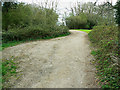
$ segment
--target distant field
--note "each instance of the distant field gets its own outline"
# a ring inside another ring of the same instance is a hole
[[[74,29],[77,30],[82,31],[88,33],[92,30],[84,29]]]

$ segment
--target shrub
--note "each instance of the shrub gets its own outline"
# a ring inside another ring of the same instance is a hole
[[[68,28],[64,26],[59,26],[55,24],[58,22],[58,15],[55,10],[54,7],[50,8],[45,8],[41,6],[36,6],[22,3],[10,3],[5,2],[2,7],[3,7],[3,11],[4,10],[2,14],[3,16],[2,20],[3,22],[2,27],[3,33],[2,38],[4,43],[11,41],[18,41],[32,39],[41,38],[52,37],[56,37],[63,34],[69,34]],[[14,5],[15,4],[15,8],[12,8]],[[6,6],[10,6],[9,8]]]
[[[12,57],[8,59],[5,59],[7,58],[2,59],[2,88],[6,88],[10,87],[11,83],[10,81],[9,83],[10,78],[14,76],[15,78],[17,73],[18,73],[17,70],[19,67],[17,66],[18,62],[15,60],[18,58]]]
[[[120,84],[119,81],[120,83],[120,78],[118,72],[119,74],[119,68],[120,68],[118,64],[118,59],[119,61],[118,54],[119,49],[118,46],[118,27],[114,26],[98,26],[94,27],[92,31],[88,34],[91,42],[92,42],[92,45],[96,48],[98,49],[91,52],[91,54],[95,56],[96,59],[94,63],[95,63],[97,70],[97,74],[99,77],[99,78],[101,81],[102,88],[119,88]]]
[[[71,16],[67,18],[66,19],[66,26],[67,24],[68,28],[73,29],[92,29],[93,26],[97,25],[97,23],[95,19],[97,19],[95,17],[97,16],[95,15],[85,13],[81,13],[81,14],[75,16]]]
[[[64,26],[56,26],[49,28],[42,28],[38,26],[28,26],[30,27],[20,28],[14,28],[8,31],[4,31],[2,35],[3,42],[14,41],[19,41],[24,40],[31,39],[42,38],[40,39],[47,37],[56,37],[60,35],[67,34],[68,34],[68,28]]]
[[[79,29],[86,28],[87,20],[87,19],[85,15],[81,15],[79,16],[71,16],[67,18],[66,19],[66,25],[69,27],[67,28],[74,29]]]

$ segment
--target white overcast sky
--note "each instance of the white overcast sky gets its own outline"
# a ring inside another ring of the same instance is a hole
[[[58,17],[61,17],[59,19],[61,18],[65,11],[66,12],[70,12],[66,10],[69,9],[72,5],[73,6],[76,2],[84,3],[89,2],[94,2],[97,0],[48,0],[48,2],[57,1],[58,2],[58,6],[59,14],[62,14]],[[30,4],[34,3],[39,4],[40,2],[44,2],[47,0],[16,0],[20,2],[30,3]],[[113,5],[117,2],[117,0],[98,0],[97,4],[99,4],[109,1],[111,2],[112,1]],[[66,8],[67,8],[68,9],[66,9]],[[61,21],[62,20],[60,20],[60,21]]]
[[[58,0],[57,1],[62,2],[69,2],[67,3],[72,2],[78,2],[76,1],[81,2],[95,2],[97,0]],[[28,3],[37,2],[43,2],[47,0],[17,0],[19,1],[28,2]],[[114,3],[116,3],[117,0],[98,0],[98,2],[102,2],[111,1]],[[47,1],[56,1],[57,0],[49,0]]]
[[[97,0],[47,0],[49,1],[55,1],[60,2],[58,3],[62,5],[62,7],[64,7],[69,6],[71,2],[72,3],[79,2],[85,3],[83,2],[95,2]],[[16,0],[21,2],[22,1],[23,2],[31,3],[35,2],[33,3],[45,2],[46,0]],[[112,2],[110,1],[114,2],[112,3],[115,4],[117,0],[102,0],[98,0],[98,3],[103,3],[104,2],[109,1]]]
[[[57,1],[58,3],[58,9],[62,12],[64,12],[66,8],[70,8],[74,3],[79,2],[83,3],[88,2],[94,2],[97,0],[48,0],[49,2],[53,1]],[[47,0],[18,0],[16,1],[30,3],[30,4],[34,3],[39,4],[40,2],[44,2]],[[98,0],[98,2],[96,3],[100,4],[104,2],[109,1],[111,2],[112,1],[113,5],[117,2],[117,0]]]

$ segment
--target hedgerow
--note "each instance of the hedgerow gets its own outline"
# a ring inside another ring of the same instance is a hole
[[[97,70],[97,74],[100,81],[100,83],[103,89],[104,88],[120,88],[120,80],[119,71],[120,71],[118,63],[119,58],[118,55],[119,48],[118,47],[118,27],[114,26],[98,26],[94,27],[92,31],[88,34],[89,36],[90,41],[91,41],[94,48],[92,52],[90,53],[95,56],[94,64],[95,64]]]
[[[60,35],[68,35],[69,33],[69,29],[65,26],[61,25],[57,25],[58,19],[58,14],[56,12],[56,8],[53,1],[51,4],[52,4],[52,7],[47,8],[47,7],[40,6],[28,4],[12,2],[4,2],[2,8],[3,8],[2,13],[3,17],[2,18],[3,25],[2,23],[2,35],[3,43],[6,43],[10,41],[19,41],[31,39],[42,38],[42,39],[48,37],[56,37]]]

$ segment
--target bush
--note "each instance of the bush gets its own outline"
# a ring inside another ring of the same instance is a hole
[[[95,17],[97,16],[95,15],[85,13],[81,13],[83,14],[80,14],[76,16],[71,16],[67,18],[66,19],[66,26],[67,24],[68,28],[73,29],[92,29],[93,27],[93,26],[97,25],[97,23],[95,19],[97,19]]]
[[[15,8],[14,6],[14,8],[7,7],[6,8],[7,4],[9,7],[9,3],[13,3],[11,2],[5,2],[2,7],[4,11],[2,11],[2,17],[3,15],[2,19],[2,23],[3,23],[2,25],[2,29],[6,30],[6,31],[10,29],[8,28],[20,27],[24,27],[30,25],[32,20],[31,17],[33,16],[32,13],[31,5],[26,5],[23,3],[17,3],[19,4],[15,3]],[[9,9],[7,11],[4,9]],[[14,4],[12,5],[10,6],[12,7]]]
[[[100,25],[102,26],[95,26],[92,31],[92,32],[89,33],[90,40],[94,43],[95,43],[100,47],[104,47],[100,45],[104,45],[103,44],[104,41],[108,42],[113,40],[117,41],[115,40],[118,40],[118,36],[117,38],[118,34],[118,28],[115,26],[104,26]]]
[[[66,25],[69,27],[67,28],[74,29],[81,29],[86,28],[87,23],[87,19],[86,16],[81,14],[82,15],[76,16],[71,16],[67,18],[66,19]]]
[[[92,42],[92,45],[98,49],[91,52],[91,54],[95,56],[96,60],[94,62],[96,66],[97,70],[97,74],[99,77],[99,78],[101,81],[102,88],[119,88],[120,84],[119,81],[120,83],[120,78],[118,72],[119,74],[119,68],[120,68],[118,64],[119,57],[118,56],[118,50],[119,52],[118,43],[118,28],[115,26],[98,26],[94,27],[92,31],[88,34],[91,42]]]
[[[15,3],[5,2],[2,7],[3,7],[3,11],[4,10],[2,14],[3,16],[2,20],[3,22],[2,27],[3,33],[2,38],[4,43],[11,41],[18,41],[32,39],[41,38],[52,37],[56,37],[60,35],[64,35],[69,34],[68,28],[64,26],[60,26],[56,25],[58,21],[58,15],[54,9],[54,7],[50,8],[45,8],[41,6],[37,6],[21,3]],[[9,7],[9,8],[7,7],[8,5]],[[14,9],[13,7],[14,5]]]
[[[24,40],[31,39],[42,38],[40,39],[47,37],[56,37],[60,35],[68,34],[68,28],[64,26],[55,26],[51,28],[42,28],[38,26],[28,26],[30,27],[20,28],[15,28],[11,29],[8,31],[4,31],[2,35],[3,42],[14,41],[19,41]]]

